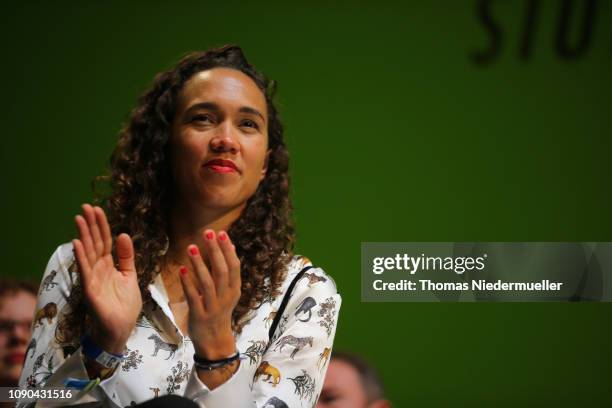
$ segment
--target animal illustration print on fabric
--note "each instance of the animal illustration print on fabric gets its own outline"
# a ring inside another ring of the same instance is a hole
[[[52,270],[49,275],[44,278],[41,284],[41,289],[40,294],[43,290],[45,291],[49,291],[59,284],[54,281],[55,276],[57,275],[57,271],[53,270]]]
[[[282,352],[283,347],[287,345],[294,347],[294,349],[290,355],[291,359],[294,359],[294,356],[305,347],[308,345],[312,348],[313,342],[313,336],[299,338],[291,335],[288,335],[278,340],[274,349],[274,351],[278,350],[278,351]]]
[[[318,312],[318,316],[323,318],[318,322],[320,326],[325,327],[328,337],[331,335],[333,329],[334,321],[334,316],[336,312],[336,302],[333,297],[328,297],[324,302],[320,304],[320,308]]]
[[[300,264],[299,268],[300,270],[304,268],[307,265],[312,264],[312,263],[309,258],[308,258],[304,256],[298,256],[298,258],[297,258]]]
[[[37,343],[35,338],[32,338],[27,348],[25,353],[26,357],[27,358],[29,352],[32,351],[32,352],[29,358],[35,357],[34,356],[36,351]]]
[[[147,338],[153,340],[154,344],[154,352],[151,356],[156,357],[160,349],[162,350],[169,351],[169,355],[165,358],[167,360],[173,357],[178,347],[178,345],[165,342],[156,334],[154,333]]]
[[[137,350],[132,350],[128,348],[124,353],[124,359],[121,366],[122,370],[127,372],[132,369],[136,370],[141,363],[143,359],[143,355]]]
[[[51,355],[47,361],[46,367],[43,365],[45,361],[44,362],[45,355],[41,354],[35,361],[32,370],[32,374],[26,378],[26,384],[27,388],[36,388],[39,384],[39,382],[45,382],[53,373],[53,355]]]
[[[327,347],[325,347],[323,351],[319,355],[319,359],[317,363],[317,367],[318,367],[320,371],[325,365],[329,359],[331,352],[331,348]]]
[[[315,382],[311,376],[303,369],[301,368],[302,374],[294,378],[288,378],[294,382],[295,388],[294,393],[298,395],[301,399],[305,399],[312,400],[313,395],[315,390]]]
[[[280,399],[276,397],[272,397],[266,401],[262,408],[289,408],[287,404],[283,401]]]
[[[287,327],[288,323],[288,317],[284,315],[283,315],[279,321],[279,323],[275,332],[271,340],[271,343],[274,343],[285,331]]]
[[[301,280],[306,278],[308,280],[308,284],[306,285],[310,288],[313,285],[319,282],[325,282],[328,280],[324,277],[318,275],[313,272],[305,272],[303,276],[299,279]]]
[[[267,328],[271,325],[275,318],[277,314],[277,310],[272,310],[268,315],[268,316],[264,318],[264,327]]]
[[[187,364],[182,361],[178,361],[176,365],[170,369],[172,373],[167,377],[168,385],[166,390],[167,394],[173,394],[181,388],[181,383],[187,380],[190,370]]]
[[[147,328],[151,328],[158,332],[164,332],[157,325],[146,317],[144,313],[141,313],[139,318],[136,323],[136,326],[139,327]]]
[[[298,318],[299,321],[304,322],[308,322],[312,316],[312,309],[315,305],[316,307],[316,302],[314,298],[310,297],[306,297],[300,304],[296,310],[295,314],[296,318],[299,314],[306,314],[309,316],[303,319]]]
[[[50,302],[41,309],[37,311],[34,319],[35,323],[34,327],[37,327],[38,325],[42,325],[42,320],[47,318],[47,322],[51,325],[53,318],[55,318],[57,314],[57,306],[55,302]]]
[[[268,361],[263,361],[259,366],[256,371],[254,377],[254,381],[257,382],[260,376],[264,375],[267,377],[262,380],[269,383],[274,387],[280,383],[281,378],[281,374],[279,370],[274,366],[270,365]]]
[[[267,342],[264,340],[258,340],[256,341],[252,340],[248,340],[251,344],[243,354],[249,357],[249,361],[250,365],[255,364],[261,357],[264,353],[266,349]]]

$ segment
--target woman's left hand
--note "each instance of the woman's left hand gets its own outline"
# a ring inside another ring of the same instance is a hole
[[[235,338],[232,329],[232,313],[240,298],[241,290],[240,261],[228,235],[224,230],[216,234],[211,229],[204,232],[205,249],[210,270],[206,265],[196,245],[189,245],[188,251],[191,262],[191,272],[185,267],[181,267],[180,274],[183,288],[189,307],[189,318],[188,322],[189,334],[192,340],[196,354],[208,360],[216,360],[226,358],[234,354],[236,350]]]

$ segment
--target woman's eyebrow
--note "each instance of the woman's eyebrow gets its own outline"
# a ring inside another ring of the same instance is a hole
[[[239,112],[245,113],[249,113],[254,114],[258,116],[265,122],[266,120],[263,114],[256,109],[251,107],[246,106],[239,108]]]
[[[201,102],[191,105],[186,111],[187,114],[191,111],[199,109],[205,109],[213,111],[217,111],[217,112],[221,110],[218,104],[211,102]],[[244,107],[239,108],[239,112],[244,113],[248,113],[253,114],[259,116],[265,123],[266,119],[265,116],[258,110],[252,107],[246,106],[242,106]]]
[[[205,109],[215,111],[220,111],[219,105],[215,103],[211,102],[199,102],[201,103],[196,103],[188,107],[186,111],[188,113],[191,111],[199,109]]]

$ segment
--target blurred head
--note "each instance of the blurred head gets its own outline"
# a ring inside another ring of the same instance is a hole
[[[31,333],[31,328],[36,306],[36,287],[30,283],[4,280],[0,284],[0,386],[14,386],[18,383]]]
[[[316,408],[391,408],[390,402],[384,399],[382,384],[376,371],[358,356],[352,354],[340,352],[333,352],[324,382],[323,388]]]

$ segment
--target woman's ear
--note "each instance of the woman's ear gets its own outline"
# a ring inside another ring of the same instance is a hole
[[[264,179],[267,172],[269,158],[270,152],[271,154],[271,149],[268,149],[266,153],[266,155],[260,179],[260,181]]]

